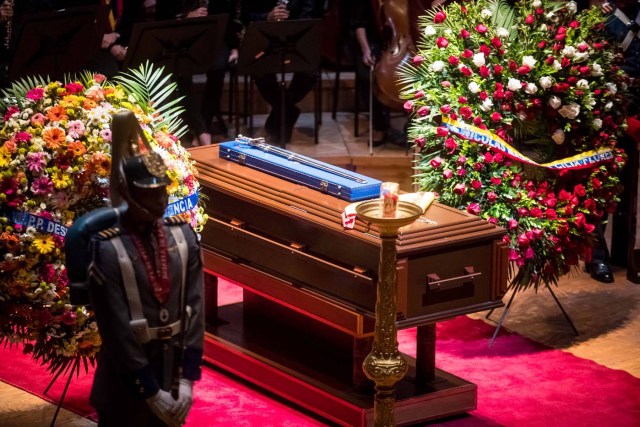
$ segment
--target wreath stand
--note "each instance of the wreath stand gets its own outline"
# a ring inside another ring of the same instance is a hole
[[[513,302],[515,296],[517,292],[514,291],[511,296],[498,322],[495,330],[491,339],[489,343],[489,348],[491,348],[501,328],[510,309]],[[564,308],[554,292],[550,286],[546,283],[545,287],[551,294],[554,300],[560,309],[564,317],[571,327],[574,332],[576,336],[580,335],[572,320]],[[495,309],[491,309],[484,318],[491,320],[490,317]]]
[[[56,408],[53,418],[51,422],[50,427],[54,427],[60,410],[71,382],[74,372],[77,373],[80,367],[80,356],[76,356],[75,360],[74,360],[70,366],[71,368],[66,382],[61,396]],[[48,392],[53,385],[60,376],[69,369],[60,369],[53,377],[50,383],[45,389],[43,394],[47,395]]]

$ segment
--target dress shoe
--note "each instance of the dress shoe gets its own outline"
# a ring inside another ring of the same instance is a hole
[[[604,263],[589,263],[587,269],[590,273],[591,277],[596,280],[603,283],[610,283],[614,282],[614,278],[610,268],[608,264]]]

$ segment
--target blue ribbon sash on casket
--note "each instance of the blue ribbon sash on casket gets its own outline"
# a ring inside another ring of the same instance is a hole
[[[221,143],[219,147],[219,157],[251,167],[272,175],[306,186],[351,202],[365,200],[379,197],[381,181],[277,147],[264,143],[262,139],[251,139],[240,136],[234,141]]]

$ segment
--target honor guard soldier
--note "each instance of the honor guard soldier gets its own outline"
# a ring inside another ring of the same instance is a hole
[[[176,218],[162,219],[168,201],[166,168],[160,156],[147,147],[143,155],[136,149],[139,139],[146,141],[132,113],[117,113],[112,124],[113,142],[111,185],[113,210],[105,208],[94,211],[97,219],[90,218],[94,213],[90,212],[77,220],[78,227],[95,227],[100,224],[113,223],[112,227],[93,234],[90,240],[91,249],[88,273],[89,294],[102,340],[90,401],[99,413],[99,426],[179,426],[183,424],[191,406],[193,382],[200,378],[204,331],[202,260],[198,240],[190,225]],[[87,230],[74,230],[75,224],[70,231],[71,238],[87,235]],[[71,259],[66,265],[78,266]]]

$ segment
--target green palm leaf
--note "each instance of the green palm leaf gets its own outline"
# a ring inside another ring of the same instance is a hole
[[[132,69],[115,77],[113,79],[130,92],[139,106],[147,113],[153,112],[155,117],[150,124],[153,131],[165,129],[179,137],[186,133],[187,127],[179,117],[185,111],[180,102],[185,97],[176,97],[177,89],[177,84],[171,81],[171,75],[164,73],[164,67],[156,68],[148,61],[137,69]]]

